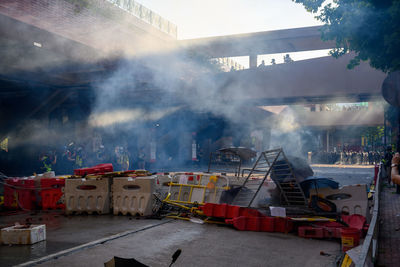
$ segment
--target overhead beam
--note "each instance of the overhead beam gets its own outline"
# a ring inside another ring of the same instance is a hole
[[[186,48],[205,54],[212,58],[244,56],[294,52],[315,50],[328,49],[335,47],[335,43],[331,41],[326,42],[321,40],[321,26],[308,27],[270,31],[242,34],[193,39],[183,40],[179,41],[179,44]]]

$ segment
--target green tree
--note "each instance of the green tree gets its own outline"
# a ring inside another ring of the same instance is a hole
[[[316,18],[325,24],[322,29],[322,40],[336,40],[336,47],[329,53],[335,57],[339,57],[350,51],[354,51],[356,55],[348,64],[348,68],[352,68],[359,65],[360,61],[364,61],[369,60],[371,66],[386,72],[400,70],[400,0],[333,0],[333,3],[328,3],[324,0],[291,0],[295,2],[303,4],[307,11],[318,14]]]

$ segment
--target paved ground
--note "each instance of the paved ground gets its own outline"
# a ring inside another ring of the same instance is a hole
[[[125,216],[100,215],[65,216],[58,212],[52,212],[32,214],[30,213],[24,213],[17,215],[0,216],[0,228],[13,225],[16,222],[23,224],[27,219],[34,224],[46,224],[47,240],[44,242],[40,242],[31,246],[0,246],[0,266],[10,266],[48,255],[63,250],[67,249],[95,240],[129,230],[138,230],[153,225],[159,224],[160,220],[137,219]]]
[[[33,215],[28,213],[10,216],[0,216],[0,226],[10,225],[17,221],[23,222],[29,217],[33,223],[47,223],[47,241],[30,246],[0,246],[0,266],[9,266],[21,263],[109,236],[126,231],[135,232],[126,236],[88,248],[79,250],[57,259],[45,262],[42,266],[102,266],[104,262],[115,256],[128,257],[134,257],[138,260],[151,266],[166,266],[169,262],[171,256],[178,247],[184,251],[175,266],[296,266],[300,264],[307,266],[334,266],[337,259],[340,255],[340,242],[336,240],[309,240],[298,237],[294,234],[243,232],[237,231],[231,228],[212,225],[201,225],[189,222],[179,221],[168,222],[161,225],[164,221],[154,220],[138,220],[123,216],[65,216],[52,212]],[[373,168],[362,168],[329,166],[313,166],[316,176],[335,178],[341,185],[371,182],[373,172]],[[320,250],[332,255],[330,256],[320,256]]]
[[[174,266],[295,266],[301,264],[305,266],[334,266],[336,256],[340,254],[340,242],[321,240],[311,240],[300,238],[291,234],[247,232],[237,231],[231,228],[214,225],[201,225],[184,221],[174,221],[154,228],[121,238],[95,247],[80,251],[71,255],[44,263],[37,266],[78,266],[77,263],[85,262],[84,266],[100,266],[114,256],[129,258],[133,257],[145,264],[151,266],[168,266],[172,255],[178,248],[182,249],[182,254]],[[320,251],[332,254],[332,256],[321,256]]]
[[[379,253],[378,260],[378,266],[400,266],[400,248],[399,250],[400,242],[400,195],[395,193],[397,189],[387,186],[385,183],[383,189],[381,193],[380,218],[381,223],[380,226],[380,230],[378,252]]]
[[[332,178],[336,181],[341,185],[360,184],[367,184],[371,183],[373,178],[374,172],[374,166],[346,165],[311,165],[314,172],[314,176],[322,177],[327,178]]]

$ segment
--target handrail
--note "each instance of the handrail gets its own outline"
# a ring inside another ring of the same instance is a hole
[[[376,261],[377,257],[378,245],[379,223],[379,211],[381,183],[382,167],[384,166],[380,163],[375,187],[374,200],[374,206],[373,210],[372,217],[368,231],[363,243],[361,251],[358,261],[355,261],[357,267],[369,266],[373,266]]]

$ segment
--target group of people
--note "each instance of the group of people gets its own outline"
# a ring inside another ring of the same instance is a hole
[[[114,147],[105,147],[104,145],[100,145],[95,149],[91,149],[81,144],[76,144],[72,142],[64,147],[62,151],[58,151],[55,149],[49,149],[43,152],[39,155],[40,169],[38,172],[45,172],[54,171],[60,174],[71,174],[75,168],[76,169],[93,166],[104,163],[112,163],[115,171],[126,171],[134,168],[141,169],[146,169],[146,156],[144,147],[141,147],[138,152],[134,154],[134,158],[128,149],[127,145],[118,145]],[[135,158],[135,161],[131,160]]]
[[[335,152],[331,152],[322,151],[318,152],[312,152],[312,163],[323,164],[336,164],[351,165],[355,164],[364,165],[373,165],[379,163],[385,153],[376,151],[362,152],[351,151]]]

